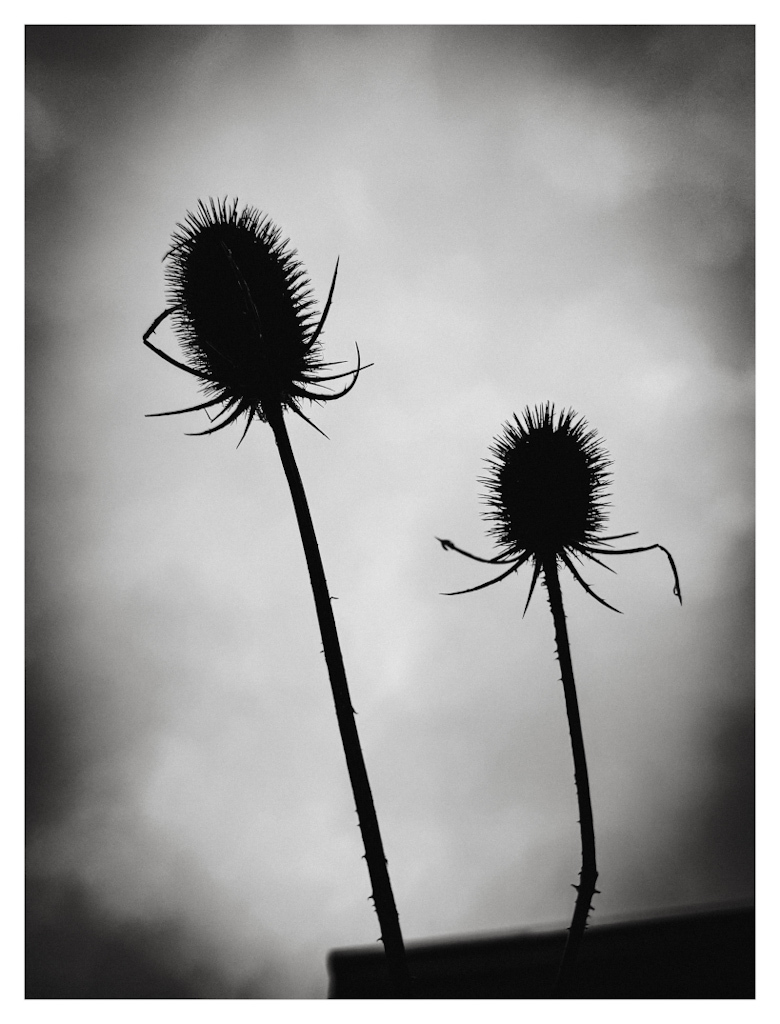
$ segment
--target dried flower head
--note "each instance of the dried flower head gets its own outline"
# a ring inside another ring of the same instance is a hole
[[[575,419],[574,411],[560,412],[557,421],[550,403],[533,411],[526,408],[522,421],[515,416],[490,448],[495,459],[489,461],[489,474],[481,480],[488,489],[486,518],[494,522],[490,531],[497,539],[504,555],[518,557],[527,552],[560,556],[584,550],[595,542],[606,521],[605,501],[609,461],[595,431],[589,431],[583,419]]]
[[[321,371],[330,365],[322,360],[319,341],[332,301],[338,267],[338,260],[322,317],[315,315],[311,289],[304,270],[278,226],[250,205],[238,211],[238,201],[200,202],[173,236],[166,272],[169,306],[147,331],[143,341],[161,357],[200,379],[209,400],[193,407],[154,415],[173,415],[222,405],[214,426],[198,433],[209,434],[223,428],[246,412],[247,420],[242,441],[254,416],[263,421],[286,407],[311,423],[301,410],[300,401],[332,401],[345,395],[353,386],[361,369],[359,352],[355,370],[324,376]],[[188,362],[181,363],[161,351],[148,340],[165,317],[170,316]],[[348,375],[353,379],[338,394],[312,389]]]
[[[497,539],[501,554],[491,559],[481,559],[439,538],[445,550],[452,549],[482,562],[511,565],[501,576],[460,593],[482,589],[507,577],[529,560],[534,568],[526,609],[545,562],[552,559],[566,566],[580,585],[599,602],[615,610],[585,583],[573,562],[587,559],[609,569],[597,556],[624,554],[660,548],[668,557],[675,576],[674,594],[681,600],[679,582],[673,558],[661,544],[631,549],[613,549],[612,542],[636,533],[603,536],[607,518],[607,487],[611,479],[610,462],[601,440],[573,410],[562,410],[556,417],[554,405],[548,403],[533,410],[526,408],[521,419],[516,414],[490,448],[493,458],[488,460],[489,473],[480,481],[487,487],[485,517],[493,523],[489,530]]]

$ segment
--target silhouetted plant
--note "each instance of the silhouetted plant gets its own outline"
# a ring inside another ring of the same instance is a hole
[[[515,415],[492,445],[488,475],[480,480],[487,487],[485,517],[494,524],[488,530],[495,537],[501,553],[492,558],[482,558],[463,550],[450,541],[437,538],[445,550],[453,550],[483,563],[510,566],[497,577],[455,595],[480,590],[502,581],[527,562],[534,566],[524,616],[540,574],[546,587],[553,619],[571,740],[580,820],[582,864],[575,908],[556,984],[557,995],[569,989],[572,971],[586,926],[597,879],[594,828],[585,751],[558,572],[559,563],[567,568],[585,591],[606,607],[619,611],[596,594],[581,576],[573,561],[589,560],[609,569],[598,556],[621,555],[659,549],[667,555],[674,577],[674,594],[682,602],[677,570],[670,552],[660,544],[616,550],[611,543],[637,533],[603,536],[607,517],[606,489],[610,479],[610,462],[599,438],[572,410],[560,412],[556,420],[554,406],[549,403],[533,411],[526,407],[522,421]]]
[[[319,430],[301,410],[301,401],[324,402],[342,398],[354,385],[361,370],[359,349],[356,368],[343,373],[322,373],[331,365],[322,360],[320,338],[331,305],[338,267],[337,262],[325,307],[318,319],[306,274],[278,227],[254,208],[211,200],[208,206],[201,202],[174,234],[172,248],[166,255],[169,305],[144,334],[144,343],[162,358],[197,378],[207,400],[189,408],[150,415],[173,415],[221,406],[210,427],[198,434],[214,434],[245,414],[246,422],[240,444],[254,418],[268,423],[274,434],[293,501],[308,566],[337,717],[353,791],[377,915],[391,976],[398,994],[408,993],[409,977],[402,937],[368,777],[358,736],[328,588],[306,497],[283,417],[288,409]],[[172,358],[148,340],[160,324],[170,315],[187,361]],[[340,392],[327,393],[328,381],[352,377]]]

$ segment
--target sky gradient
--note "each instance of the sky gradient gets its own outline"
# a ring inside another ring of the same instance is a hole
[[[373,362],[345,400],[308,411],[329,441],[294,416],[289,426],[320,542],[404,935],[408,941],[568,923],[580,860],[569,737],[547,603],[541,590],[522,619],[530,570],[476,595],[440,596],[487,580],[490,569],[441,550],[436,535],[490,556],[479,483],[491,442],[511,414],[545,401],[576,409],[599,433],[615,465],[610,530],[670,548],[681,572],[682,609],[662,552],[614,560],[617,576],[589,566],[585,579],[624,615],[600,607],[565,575],[562,582],[590,771],[600,880],[594,921],[751,899],[753,879],[753,618],[754,614],[753,33],[749,27],[257,27],[30,28],[27,32],[27,445],[28,863],[33,921],[52,949],[76,931],[97,950],[114,941],[195,996],[323,998],[329,948],[375,942],[378,934],[298,530],[270,429],[255,423],[239,449],[240,425],[203,439],[183,435],[209,426],[204,414],[147,420],[145,414],[197,403],[196,383],[142,346],[141,335],[166,305],[162,259],[176,225],[200,198],[235,196],[271,215],[297,250],[322,304],[338,256],[338,287],[323,338],[327,358]],[[157,336],[170,353],[177,344],[164,324]]]

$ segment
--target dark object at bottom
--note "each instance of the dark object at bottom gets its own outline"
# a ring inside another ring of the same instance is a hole
[[[753,999],[755,994],[755,916],[753,907],[665,917],[619,924],[596,925],[588,929],[581,947],[570,998],[629,999]],[[534,999],[550,997],[566,938],[565,930],[476,939],[472,938],[408,944],[407,955],[415,983],[413,998],[448,999]],[[389,998],[391,994],[381,947],[332,950],[328,959],[330,981],[329,998]]]

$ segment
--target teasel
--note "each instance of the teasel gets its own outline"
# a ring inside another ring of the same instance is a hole
[[[547,403],[508,422],[493,443],[486,476],[479,481],[486,486],[484,515],[500,552],[494,558],[484,558],[464,550],[448,540],[437,538],[445,550],[452,550],[480,562],[507,567],[499,576],[448,596],[481,590],[500,582],[528,563],[533,569],[523,617],[528,608],[538,579],[543,578],[552,614],[571,742],[579,813],[582,863],[574,911],[553,994],[564,995],[571,991],[573,970],[586,925],[597,880],[595,835],[586,756],[558,568],[565,567],[588,595],[614,611],[619,611],[598,595],[585,580],[575,563],[588,560],[612,571],[602,558],[659,549],[667,555],[674,577],[674,595],[682,602],[679,578],[671,553],[660,544],[616,549],[613,542],[636,536],[636,532],[605,536],[611,463],[600,439],[573,410],[562,410],[556,418],[554,405]]]
[[[253,207],[215,200],[200,202],[173,234],[172,247],[165,255],[169,305],[144,334],[143,342],[163,359],[198,379],[206,400],[190,407],[150,415],[158,417],[205,410],[212,423],[197,435],[214,434],[245,415],[246,421],[239,445],[255,418],[272,428],[290,491],[305,552],[338,722],[362,836],[374,902],[394,994],[409,995],[410,978],[402,935],[368,776],[360,744],[327,583],[307,499],[286,428],[285,412],[292,412],[323,433],[302,410],[302,402],[320,403],[338,400],[353,388],[361,371],[359,348],[355,369],[331,374],[321,352],[321,336],[333,300],[338,260],[322,315],[318,317],[306,273],[279,227]],[[149,340],[160,324],[170,316],[186,361],[173,358]],[[340,391],[329,392],[330,381],[349,379]],[[208,411],[220,407],[213,418]]]

